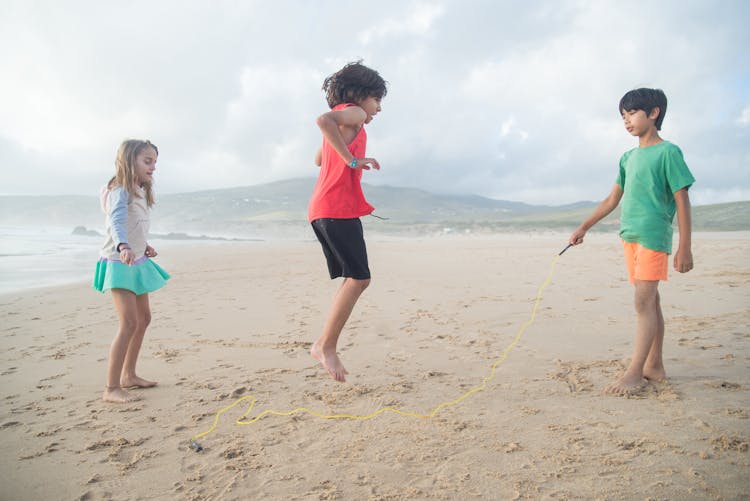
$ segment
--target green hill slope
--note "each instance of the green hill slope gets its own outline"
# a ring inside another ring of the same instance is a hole
[[[413,188],[363,185],[367,198],[376,208],[376,215],[383,217],[388,221],[365,220],[373,231],[391,233],[418,233],[440,231],[472,231],[557,230],[566,231],[574,228],[592,212],[596,202],[582,202],[560,206],[538,206],[477,196],[440,195]],[[186,193],[157,195],[157,204],[154,209],[152,230],[159,232],[195,232],[218,235],[251,235],[258,230],[305,226],[307,222],[307,204],[315,183],[313,178],[287,180],[260,185]],[[0,226],[82,226],[98,228],[103,227],[103,218],[97,197],[75,196],[0,196]],[[694,231],[719,231],[750,230],[750,201],[692,207]],[[594,228],[598,231],[612,231],[619,223],[619,208]]]

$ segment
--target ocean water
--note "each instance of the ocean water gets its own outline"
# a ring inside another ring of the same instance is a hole
[[[53,286],[79,282],[91,282],[104,238],[102,235],[73,235],[70,227],[62,228],[53,227],[43,228],[36,226],[0,226],[0,294],[13,293],[35,288]],[[149,240],[160,252],[183,246],[193,248],[201,246],[231,245],[238,242],[261,242],[267,240],[258,236],[248,237],[215,236],[198,238],[194,235],[188,238],[152,234]]]
[[[104,238],[100,236],[91,236],[71,235],[71,228],[40,228],[0,226],[0,295],[33,288],[65,284],[92,279],[94,267]]]

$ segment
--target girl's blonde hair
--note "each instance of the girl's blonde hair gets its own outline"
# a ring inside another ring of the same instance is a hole
[[[124,141],[120,146],[117,153],[115,161],[115,175],[110,180],[107,185],[107,189],[110,190],[119,185],[130,194],[138,196],[135,169],[137,156],[147,147],[153,148],[158,157],[158,148],[148,140],[140,140],[130,139]],[[155,203],[151,182],[147,182],[142,185],[145,192],[145,196],[148,208]]]

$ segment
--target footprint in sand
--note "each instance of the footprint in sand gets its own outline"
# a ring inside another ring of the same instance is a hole
[[[726,409],[725,412],[728,416],[731,416],[736,417],[740,419],[748,419],[749,415],[748,411],[747,411],[743,409],[733,409],[729,408],[731,409]]]
[[[559,369],[556,373],[548,375],[549,379],[557,380],[565,383],[568,387],[569,392],[573,394],[589,392],[594,390],[594,385],[590,378],[590,373],[593,369],[597,369],[604,374],[604,377],[611,378],[611,373],[624,370],[624,366],[621,361],[615,360],[603,360],[586,363],[582,362],[562,362],[558,361]]]
[[[702,342],[703,338],[699,336],[696,336],[691,339],[686,338],[682,338],[678,339],[678,344],[681,346],[685,346],[695,348],[702,350],[706,350],[710,349],[719,348],[723,346],[720,344],[710,344]]]
[[[738,390],[743,387],[739,384],[726,381],[711,381],[704,383],[708,386],[713,388],[731,390]]]
[[[276,349],[283,350],[283,353],[288,355],[299,352],[309,352],[313,342],[295,341],[285,341],[283,342],[275,343],[272,348]]]
[[[154,357],[162,359],[167,362],[171,362],[177,359],[180,354],[180,350],[170,349],[163,349],[154,353]]]
[[[716,451],[727,451],[748,452],[750,449],[750,441],[746,438],[738,436],[733,436],[721,435],[710,440]]]

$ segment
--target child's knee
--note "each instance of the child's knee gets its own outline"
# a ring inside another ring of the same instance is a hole
[[[142,329],[146,329],[150,323],[151,321],[151,316],[150,312],[146,312],[146,313],[141,315],[139,323],[139,327]]]
[[[134,317],[127,317],[120,320],[120,330],[124,335],[131,336],[138,329],[139,323],[138,318]]]
[[[659,303],[658,296],[649,294],[636,294],[634,303],[635,309],[637,313],[642,313],[651,311],[658,307]]]
[[[365,279],[359,280],[361,279],[356,279],[352,281],[354,281],[360,289],[360,292],[364,292],[370,284],[371,279]]]

